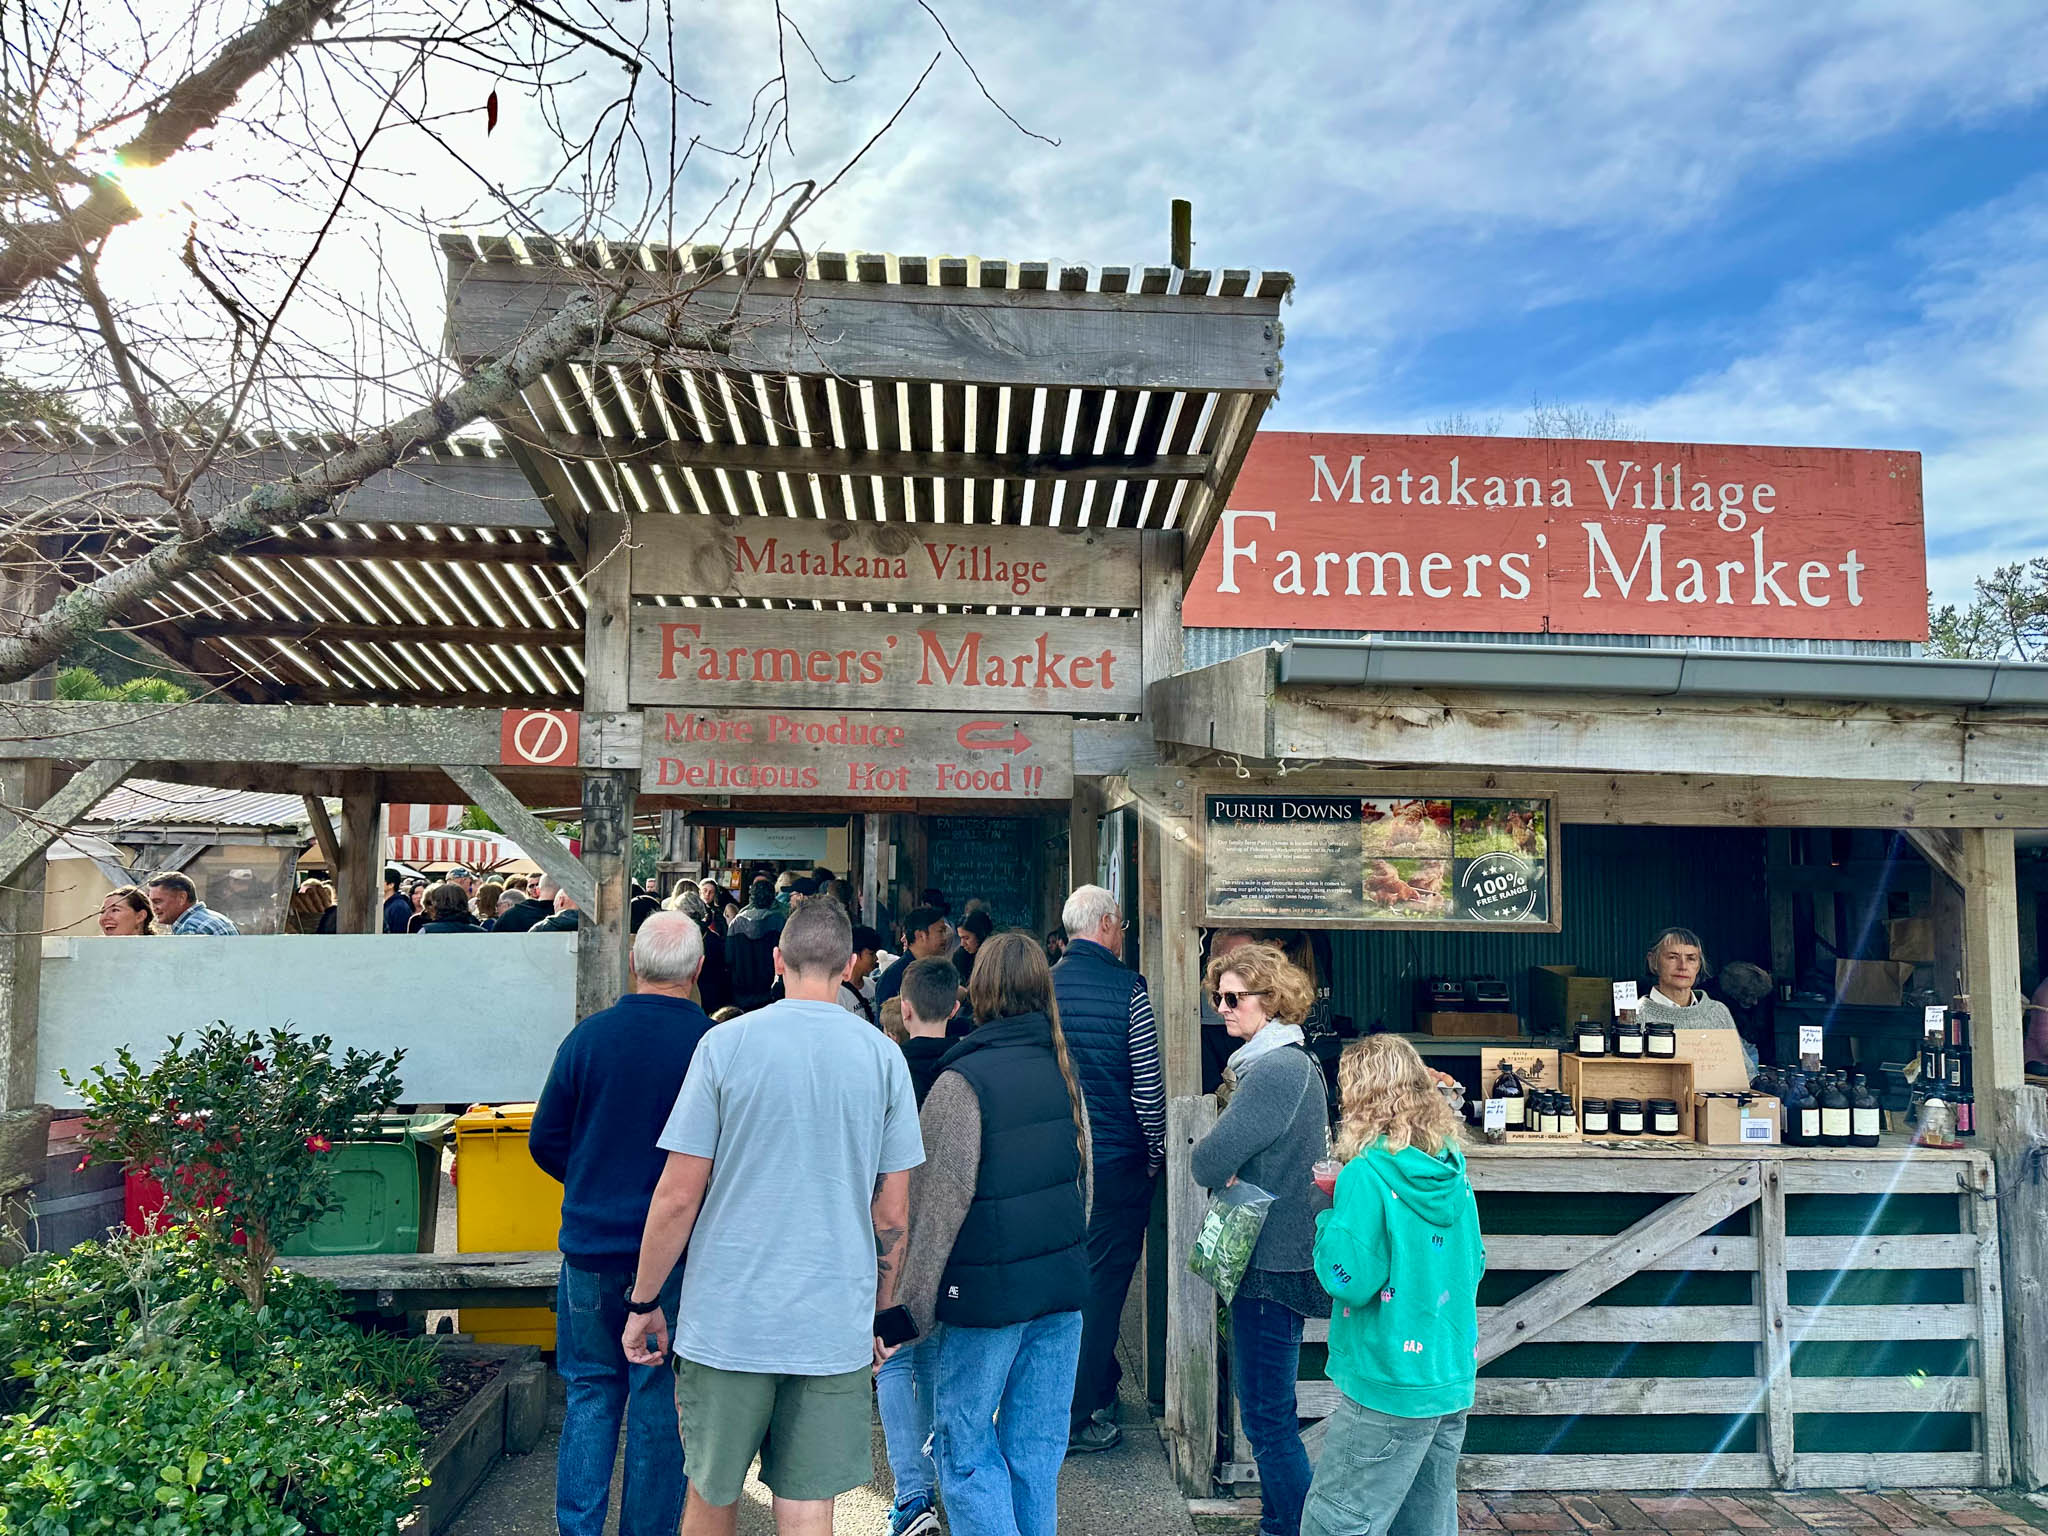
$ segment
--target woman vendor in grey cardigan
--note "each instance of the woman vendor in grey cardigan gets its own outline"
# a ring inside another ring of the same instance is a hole
[[[1697,984],[1709,973],[1701,939],[1691,930],[1673,926],[1660,932],[1647,954],[1645,964],[1654,984],[1640,1002],[1637,1017],[1642,1023],[1665,1022],[1677,1028],[1736,1028],[1736,1021],[1725,1004],[1696,990]]]
[[[1331,1303],[1313,1271],[1314,1215],[1327,1204],[1313,1183],[1313,1165],[1328,1155],[1327,1098],[1319,1064],[1305,1047],[1301,1024],[1316,999],[1309,978],[1272,945],[1249,943],[1211,960],[1206,985],[1231,1037],[1243,1042],[1231,1057],[1226,1077],[1234,1089],[1214,1129],[1192,1150],[1193,1179],[1213,1191],[1240,1179],[1275,1196],[1248,1269],[1230,1306],[1230,1373],[1262,1482],[1261,1536],[1297,1536],[1312,1472],[1297,1429],[1296,1386],[1304,1318],[1329,1316]]]

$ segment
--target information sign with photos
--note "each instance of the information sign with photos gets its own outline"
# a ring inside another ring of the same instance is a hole
[[[1207,919],[1293,926],[1553,930],[1559,929],[1555,803],[1547,798],[1237,794],[1220,792],[1207,795],[1204,837]]]

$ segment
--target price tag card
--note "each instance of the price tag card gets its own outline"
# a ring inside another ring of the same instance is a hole
[[[1638,984],[1635,980],[1615,981],[1612,986],[1614,1007],[1617,1012],[1638,1007],[1639,1001]]]
[[[1497,1098],[1489,1098],[1484,1102],[1482,1126],[1484,1132],[1505,1132],[1507,1121],[1507,1109],[1505,1100]]]
[[[1941,1038],[1945,1035],[1947,1008],[1943,1005],[1928,1005],[1924,1008],[1923,1021],[1923,1031],[1926,1038],[1937,1039]]]
[[[1823,1026],[1819,1024],[1800,1024],[1799,1029],[1799,1052],[1802,1057],[1820,1057],[1823,1049]]]

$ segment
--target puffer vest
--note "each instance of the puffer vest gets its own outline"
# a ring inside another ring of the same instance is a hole
[[[1148,1157],[1148,1147],[1134,1109],[1129,1044],[1132,995],[1141,978],[1100,944],[1076,939],[1052,973],[1059,1015],[1071,1058],[1084,1093],[1097,1161]]]
[[[952,1048],[941,1069],[959,1073],[974,1091],[980,1108],[980,1159],[974,1198],[958,1232],[939,1286],[936,1317],[951,1325],[995,1329],[1081,1308],[1088,1296],[1087,1226],[1076,1125],[1069,1095],[1053,1049],[1050,1020],[1041,1012],[992,1020]]]

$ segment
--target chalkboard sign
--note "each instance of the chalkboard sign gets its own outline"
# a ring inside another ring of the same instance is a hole
[[[927,825],[927,885],[938,887],[947,896],[956,924],[970,898],[979,897],[987,902],[998,931],[1014,928],[1034,931],[1040,904],[1040,831],[1037,819],[942,816],[931,817]]]

